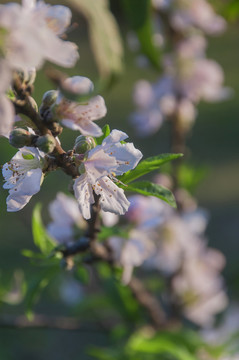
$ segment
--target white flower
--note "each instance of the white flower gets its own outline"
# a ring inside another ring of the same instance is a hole
[[[208,344],[219,345],[227,342],[231,339],[234,338],[234,341],[230,342],[231,348],[233,348],[233,343],[235,342],[234,346],[235,345],[237,345],[237,337],[233,338],[236,332],[237,334],[239,330],[239,310],[238,303],[231,303],[229,307],[225,313],[219,325],[215,328],[211,328],[203,330],[201,333],[204,339]],[[237,358],[236,356],[235,359],[236,360],[239,358],[239,353]],[[220,357],[220,360],[226,360],[226,358],[221,359]],[[234,357],[229,359],[231,360],[235,358]]]
[[[14,70],[21,70],[26,71],[33,68],[38,68],[42,66],[44,61],[48,60],[59,65],[66,67],[73,67],[78,58],[78,54],[76,45],[70,42],[61,40],[59,36],[65,31],[70,22],[71,14],[70,10],[63,6],[54,6],[46,5],[43,1],[27,0],[23,0],[22,5],[15,3],[0,5],[0,74],[1,78],[0,93],[0,135],[8,136],[14,121],[14,112],[13,107],[10,102],[3,96],[10,86]]]
[[[227,303],[227,297],[223,289],[223,282],[219,273],[224,266],[225,260],[222,254],[217,250],[200,247],[195,255],[188,258],[183,263],[180,272],[173,278],[172,285],[172,289],[175,296],[182,307],[186,317],[192,321],[202,326],[208,326],[212,325],[215,315],[226,307]]]
[[[59,289],[59,296],[60,298],[66,305],[71,306],[75,306],[80,303],[83,299],[85,294],[84,293],[84,288],[80,283],[79,281],[68,275],[68,276],[63,279],[60,284]]]
[[[153,7],[155,7],[155,9],[160,9],[158,10],[164,9],[162,10],[167,9],[168,9],[171,4],[173,0],[152,0]]]
[[[57,240],[58,243],[63,244],[69,244],[74,242],[74,240],[80,237],[82,232],[86,230],[86,223],[82,216],[76,199],[75,199],[60,192],[57,195],[55,200],[50,203],[49,208],[49,212],[52,219],[52,222],[48,224],[47,229],[50,235]],[[104,225],[108,227],[114,226],[118,221],[118,216],[114,214],[107,212],[101,212],[102,220]]]
[[[14,122],[14,117],[15,115],[13,106],[11,102],[5,95],[0,93],[0,135],[2,136],[9,137],[9,135],[12,129]]]
[[[102,135],[102,131],[100,127],[92,122],[105,116],[107,111],[104,100],[101,96],[96,96],[84,101],[83,103],[79,103],[65,99],[60,92],[59,93],[54,110],[57,116],[61,121],[63,125],[73,130],[78,130],[84,135],[89,135],[98,137]],[[93,84],[88,78],[79,76],[74,76],[74,77],[66,79],[63,85],[65,90],[72,92],[72,93],[85,96],[90,94],[93,89]]]
[[[50,6],[41,1],[37,2],[32,0],[28,1],[24,0],[22,6],[16,3],[7,4],[0,6],[0,22],[2,42],[1,47],[1,51],[8,67],[12,69],[21,70],[33,67],[39,68],[43,64],[44,60],[48,60],[62,66],[68,67],[72,67],[78,59],[78,52],[75,44],[61,40],[59,37],[66,29],[69,24],[70,16],[70,11],[66,8],[62,6]]]
[[[66,243],[73,242],[74,236],[74,227],[78,227],[84,230],[85,226],[85,223],[79,210],[77,202],[75,199],[68,196],[63,193],[58,193],[56,199],[52,202],[51,202],[49,206],[49,210],[51,217],[53,221],[49,224],[47,229],[50,235],[56,239],[60,243]]]
[[[159,199],[155,197],[147,197],[140,195],[134,195],[129,198],[130,206],[126,216],[129,221],[134,223],[138,228],[147,229],[151,229],[161,225],[172,214],[173,210],[169,205]]]
[[[156,234],[155,249],[154,254],[149,258],[145,264],[149,269],[157,269],[167,275],[172,274],[178,270],[182,264],[182,262],[196,252],[199,246],[200,239],[194,235],[190,228],[188,230],[187,224],[178,216],[173,212],[171,216],[158,227],[154,229]]]
[[[108,212],[104,212],[104,210],[101,215],[102,220],[103,224],[107,227],[112,227],[117,224],[119,220],[119,216],[113,213]]]
[[[43,180],[43,174],[42,170],[44,161],[44,153],[40,152],[38,149],[30,147],[24,147],[18,151],[14,157],[7,163],[3,165],[2,173],[5,179],[5,182],[3,186],[4,189],[9,189],[9,195],[7,198],[7,211],[12,212],[20,210],[28,203],[33,195],[40,191],[40,186]]]
[[[1,80],[0,85],[0,135],[7,137],[8,137],[13,125],[14,121],[14,114],[15,114],[13,106],[10,100],[6,97],[5,93],[8,89],[11,81],[11,72],[7,65],[7,63],[0,58],[0,76]],[[0,31],[0,38],[1,36],[1,29]]]
[[[172,79],[168,76],[163,76],[159,81],[152,85],[149,82],[142,80],[136,83],[133,96],[134,97],[134,101],[138,108],[136,112],[131,115],[131,122],[136,130],[139,136],[146,136],[154,133],[162,126],[166,112],[168,113],[173,111],[175,102],[172,88],[173,84]],[[168,101],[165,107],[163,105],[161,109],[161,103],[164,102],[165,106],[165,101],[166,97]]]
[[[173,9],[171,17],[171,25],[176,29],[180,31],[186,31],[190,30],[195,27],[200,29],[206,33],[213,35],[218,34],[224,31],[226,27],[226,23],[224,19],[216,14],[213,9],[211,5],[205,0],[199,0],[195,1],[189,0],[179,0],[175,2],[178,4]]]
[[[90,212],[90,205],[95,202],[93,192],[100,196],[99,200],[102,210],[121,215],[127,211],[129,206],[129,202],[124,195],[124,191],[114,184],[112,180],[115,176],[120,175],[129,170],[134,168],[142,157],[142,153],[134,147],[132,143],[123,144],[119,143],[127,138],[126,134],[118,130],[114,130],[103,140],[102,144],[89,151],[87,159],[83,161],[84,172],[75,180],[74,187],[75,196],[79,204],[80,209],[84,218],[89,219],[91,215]]]
[[[148,231],[142,231],[142,229],[135,229],[130,232],[128,240],[117,236],[109,238],[109,244],[113,252],[114,260],[118,262],[123,268],[122,282],[125,284],[128,284],[131,278],[133,271],[134,267],[138,267],[153,253],[154,249],[153,242],[148,239],[149,236]]]
[[[210,102],[219,101],[225,99],[230,96],[230,90],[223,87],[224,75],[223,71],[220,65],[214,61],[202,58],[203,59],[196,59],[191,62],[191,66],[187,63],[185,63],[185,72],[180,73],[179,86],[183,95],[195,102],[199,102],[197,101],[204,100]]]

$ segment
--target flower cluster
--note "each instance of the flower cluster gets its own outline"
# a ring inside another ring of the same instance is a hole
[[[9,189],[9,195],[7,199],[7,210],[10,212],[21,210],[30,200],[33,195],[40,191],[40,187],[44,178],[42,170],[44,166],[44,160],[45,154],[36,148],[28,147],[22,147],[16,154],[8,163],[4,164],[2,171],[5,181],[3,186],[5,189]]]
[[[194,30],[200,30],[205,33],[212,35],[216,35],[224,31],[226,27],[225,19],[215,13],[212,7],[207,0],[199,0],[195,1],[187,0],[153,0],[153,4],[155,8],[163,12],[167,12],[170,21],[170,25],[177,31],[182,32],[187,34]]]
[[[118,182],[116,176],[134,168],[142,157],[141,152],[134,148],[133,144],[120,143],[128,137],[125,133],[115,130],[98,145],[89,136],[99,137],[103,135],[102,129],[93,122],[104,117],[107,111],[104,100],[101,96],[93,94],[94,85],[87,77],[77,76],[66,78],[62,75],[58,90],[50,90],[44,94],[40,108],[38,113],[37,105],[31,96],[31,86],[35,81],[36,72],[43,64],[46,59],[60,66],[73,67],[78,58],[77,46],[73,43],[61,39],[68,27],[71,19],[71,12],[67,7],[59,5],[51,6],[46,4],[42,1],[23,0],[21,5],[14,3],[0,6],[0,48],[1,52],[0,63],[0,71],[2,78],[0,93],[0,134],[8,137],[11,145],[20,149],[10,162],[4,165],[2,170],[5,181],[4,188],[9,190],[9,195],[7,199],[7,211],[17,211],[22,209],[29,201],[32,196],[38,192],[45,174],[59,167],[65,167],[65,171],[71,175],[74,180],[74,191],[82,216],[86,219],[91,218],[91,207],[97,195],[102,210],[112,212],[116,214],[124,214],[130,205],[122,190],[114,182]],[[70,156],[61,157],[66,153],[61,147],[58,137],[62,130],[61,125],[80,132],[80,140],[76,139],[75,148],[69,151]],[[31,128],[27,129],[22,125],[13,129],[15,112],[10,97],[20,113],[30,109],[35,132]],[[9,90],[8,97],[4,94]]]
[[[87,153],[86,157],[81,163],[79,170],[81,174],[74,182],[74,192],[83,216],[86,220],[90,218],[90,205],[95,202],[93,191],[97,196],[98,194],[101,208],[103,211],[110,212],[121,215],[125,213],[128,209],[130,204],[124,194],[124,191],[113,182],[118,180],[114,177],[120,175],[134,168],[138,163],[142,157],[142,153],[134,147],[133,143],[120,143],[127,138],[126,134],[118,130],[114,130],[103,140],[102,145],[99,145],[92,149]]]
[[[64,126],[74,130],[79,131],[84,135],[88,135],[98,137],[102,135],[102,131],[100,127],[93,122],[94,121],[100,119],[105,116],[107,111],[103,97],[99,96],[90,96],[94,88],[93,84],[88,78],[80,76],[76,76],[65,79],[62,85],[62,90],[55,91],[51,90],[44,95],[40,111],[43,117],[45,113],[48,121],[59,121]],[[66,98],[62,93],[63,91],[79,98],[79,101],[72,101]]]
[[[88,146],[88,137],[83,142],[84,152],[78,151],[74,157],[74,165],[77,167],[78,175],[74,181],[73,189],[83,217],[88,220],[91,216],[91,205],[95,203],[95,195],[99,195],[99,203],[103,211],[110,212],[121,215],[127,211],[130,203],[125,196],[123,189],[119,188],[114,182],[118,182],[116,176],[121,175],[136,166],[142,157],[142,153],[134,147],[133,143],[120,143],[127,138],[126,134],[118,130],[114,130],[103,140],[102,144],[90,149],[85,150],[85,142]],[[32,195],[38,192],[42,183],[45,153],[36,148],[28,147],[23,147],[12,159],[12,160],[3,166],[3,175],[5,179],[4,188],[9,189],[9,196],[7,199],[8,211],[17,211],[23,208],[29,201]],[[82,141],[77,141],[74,149],[82,150]],[[78,146],[80,142],[81,146]]]
[[[207,326],[213,323],[215,314],[223,310],[227,304],[227,299],[223,287],[223,282],[220,272],[225,264],[224,256],[217,250],[208,248],[204,236],[207,220],[207,216],[205,212],[194,207],[187,209],[180,213],[174,210],[157,198],[148,198],[138,195],[130,198],[131,205],[126,216],[130,222],[135,224],[135,228],[129,232],[127,240],[119,236],[108,239],[116,261],[123,267],[123,283],[129,283],[134,268],[139,266],[146,271],[159,271],[161,275],[170,285],[166,292],[168,301],[182,311],[186,318],[201,326]]]
[[[134,95],[134,99],[137,109],[131,116],[131,121],[139,135],[143,136],[155,133],[162,125],[164,120],[172,118],[177,118],[182,131],[188,131],[196,119],[197,113],[195,106],[201,101],[213,102],[225,99],[230,95],[230,89],[223,87],[224,77],[223,71],[220,65],[214,61],[206,58],[206,48],[207,44],[204,34],[220,34],[225,28],[225,20],[219,16],[215,14],[211,6],[205,0],[195,1],[188,1],[176,0],[168,2],[155,1],[154,4],[158,10],[158,21],[161,22],[163,17],[171,28],[175,36],[172,39],[172,51],[163,56],[163,75],[153,84],[145,80],[139,81],[135,86]]]
[[[176,308],[189,320],[203,327],[212,325],[215,315],[227,306],[227,297],[225,293],[223,281],[220,273],[225,264],[224,256],[217,250],[208,247],[204,235],[208,217],[205,211],[197,208],[194,202],[180,214],[157,198],[137,195],[129,198],[130,206],[125,218],[126,222],[125,235],[128,231],[127,238],[116,235],[108,238],[108,245],[111,249],[114,262],[123,267],[122,282],[128,285],[135,267],[139,267],[147,274],[158,272],[168,285],[162,293],[162,300],[167,298],[167,307],[171,304],[172,308]],[[82,236],[86,226],[76,200],[58,192],[57,198],[50,204],[49,209],[53,221],[48,226],[48,232],[59,244],[71,244]],[[109,213],[101,212],[102,220],[108,226],[114,226],[118,222],[118,218]],[[109,225],[109,216],[111,221]]]
[[[86,223],[79,208],[77,200],[64,194],[60,192],[57,195],[55,200],[50,203],[49,208],[49,212],[52,219],[52,222],[49,223],[47,229],[48,233],[55,239],[57,243],[62,244],[73,244],[76,240],[80,238],[86,229]],[[111,226],[115,225],[118,221],[118,216],[108,212],[101,212],[102,222],[107,226]]]
[[[55,239],[55,249],[47,235],[39,261],[46,255],[49,262],[61,260],[61,264],[67,264],[74,272],[74,265],[103,260],[112,269],[118,265],[122,267],[122,283],[131,286],[135,297],[147,310],[157,328],[160,321],[153,319],[157,306],[157,296],[153,297],[139,284],[139,295],[134,286],[133,271],[153,275],[162,280],[159,297],[166,319],[183,317],[202,327],[213,324],[215,315],[228,305],[221,273],[225,265],[224,256],[217,250],[208,247],[205,235],[208,217],[207,212],[199,208],[190,194],[181,188],[180,177],[181,165],[179,157],[183,154],[164,154],[149,158],[139,164],[143,155],[132,143],[126,142],[127,134],[117,129],[110,130],[108,124],[102,129],[96,122],[104,117],[107,111],[104,99],[95,90],[91,80],[82,76],[67,77],[59,71],[50,73],[58,88],[44,93],[39,109],[32,95],[36,72],[47,60],[64,67],[73,67],[79,57],[76,44],[62,40],[71,20],[71,12],[67,7],[59,5],[49,6],[44,1],[22,0],[22,4],[13,3],[0,6],[0,134],[8,138],[11,145],[18,149],[13,158],[2,166],[4,181],[3,188],[9,191],[7,199],[7,211],[14,212],[23,209],[34,194],[38,193],[44,179],[48,173],[60,169],[70,176],[70,191],[75,197],[69,197],[63,193],[58,193],[56,199],[50,203],[49,212],[52,219],[47,228],[49,235]],[[221,67],[215,62],[206,58],[206,41],[203,34],[218,34],[225,29],[225,21],[215,13],[206,0],[152,0],[163,33],[165,24],[171,35],[171,51],[163,56],[163,76],[153,85],[143,79],[135,86],[134,99],[138,109],[131,117],[139,134],[146,136],[157,131],[165,119],[171,119],[176,128],[181,148],[185,145],[185,135],[190,129],[197,115],[196,106],[200,101],[216,101],[225,99],[230,91],[223,86],[224,76]],[[158,175],[154,182],[136,180],[172,160],[179,160],[172,168],[172,179],[165,175]],[[82,297],[82,289],[69,280],[62,287],[62,297],[74,304]],[[77,136],[70,149],[64,150],[59,139],[64,127],[77,131]],[[130,191],[145,194],[127,198],[124,191],[127,187]],[[114,227],[119,221],[118,215],[126,215],[120,219],[122,228]],[[74,255],[85,251],[87,256],[80,256],[73,260]],[[176,201],[168,188],[161,185],[163,181],[175,194]],[[100,221],[111,230],[99,228]],[[24,115],[21,122],[17,123],[18,114]],[[179,209],[174,209],[159,199],[164,200]]]
[[[39,69],[43,64],[47,60],[64,67],[73,67],[79,57],[76,44],[60,39],[70,24],[71,18],[71,12],[67,7],[59,5],[51,6],[46,4],[42,1],[27,0],[23,0],[21,5],[16,3],[11,3],[0,6],[0,73],[1,77],[0,96],[0,135],[7,136],[12,127],[14,120],[14,113],[12,105],[5,94],[9,89],[14,77],[14,72],[31,72],[34,68]],[[32,79],[27,79],[28,84],[31,84]]]

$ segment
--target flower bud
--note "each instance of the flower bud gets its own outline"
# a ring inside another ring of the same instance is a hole
[[[38,111],[38,106],[34,98],[30,96],[28,98],[31,105],[35,110],[37,113]]]
[[[58,91],[54,90],[49,90],[51,91],[47,91],[43,96],[42,103],[39,110],[40,112],[41,117],[47,120],[48,121],[55,121],[54,116],[51,110],[51,108],[55,103],[58,95]]]
[[[77,154],[84,154],[88,151],[94,148],[96,145],[94,138],[90,136],[85,136],[81,135],[77,137],[75,141],[74,149]]]
[[[20,81],[23,85],[28,86],[33,85],[34,82],[36,77],[36,69],[34,68],[29,69],[31,70],[19,70],[14,72],[14,78],[20,80]]]
[[[54,90],[50,90],[48,91],[43,95],[42,104],[43,105],[45,106],[43,107],[49,107],[55,103],[58,93],[58,91]]]
[[[22,128],[18,128],[13,130],[12,130],[9,137],[9,142],[12,146],[17,148],[21,148],[25,146],[30,146],[34,137],[35,136],[28,131]]]
[[[50,153],[54,150],[55,146],[55,138],[52,136],[48,134],[39,137],[35,143],[35,146],[39,148],[42,151],[46,153]]]

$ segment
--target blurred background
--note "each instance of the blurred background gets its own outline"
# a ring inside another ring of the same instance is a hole
[[[226,33],[221,36],[209,39],[208,57],[216,60],[223,67],[225,74],[225,84],[233,90],[233,97],[223,102],[210,104],[200,103],[198,110],[198,117],[187,143],[190,153],[190,161],[192,165],[205,167],[206,171],[205,177],[198,187],[195,195],[200,206],[207,209],[210,214],[210,221],[206,233],[210,246],[220,249],[226,257],[227,263],[224,273],[229,295],[235,299],[239,297],[239,264],[238,260],[239,244],[239,151],[238,147],[239,129],[239,68],[239,48],[238,44],[239,24],[235,23],[229,25]],[[110,124],[111,129],[116,128],[126,132],[137,148],[141,150],[145,157],[170,151],[169,129],[167,122],[158,133],[149,138],[137,138],[129,122],[129,115],[134,109],[132,93],[135,82],[142,78],[152,81],[158,77],[158,72],[149,68],[140,68],[136,66],[135,55],[131,53],[126,44],[127,25],[119,8],[113,0],[111,5],[118,22],[124,43],[124,72],[111,88],[100,94],[104,97],[108,110],[107,117],[99,121],[99,125]],[[51,359],[79,359],[84,360],[92,358],[82,353],[92,345],[108,345],[110,340],[103,330],[76,332],[72,331],[42,330],[17,330],[9,328],[0,328],[0,360]],[[0,286],[9,281],[15,271],[38,272],[38,268],[31,265],[28,259],[20,254],[23,248],[35,250],[32,240],[31,225],[31,213],[36,203],[41,202],[43,206],[43,219],[46,224],[50,218],[46,210],[50,201],[54,199],[57,192],[68,187],[68,177],[57,171],[45,180],[40,193],[34,196],[28,205],[20,213],[6,213],[7,191],[2,189],[0,199],[1,212],[0,221],[1,234],[0,249]],[[88,40],[87,24],[84,18],[75,13],[73,20],[79,26],[67,36],[79,45],[80,58],[77,67],[68,71],[69,75],[76,74],[88,77],[94,82],[98,83],[98,72]],[[72,311],[68,308],[55,291],[55,287],[50,286],[43,294],[42,300],[36,307],[36,312],[54,315],[73,315]],[[39,105],[44,92],[54,88],[45,75],[45,68],[37,74],[34,96]],[[0,141],[0,164],[2,165],[16,153],[5,138]],[[0,314],[23,314],[24,304],[16,307],[0,303]],[[61,139],[64,149],[72,149],[74,142],[74,134],[69,130],[65,130]]]

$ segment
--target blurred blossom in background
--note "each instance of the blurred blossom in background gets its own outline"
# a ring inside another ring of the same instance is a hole
[[[235,360],[239,359],[238,338],[238,309],[239,282],[238,249],[239,184],[238,121],[239,107],[238,32],[238,20],[229,24],[214,8],[222,9],[219,1],[192,0],[152,0],[153,35],[151,40],[160,53],[160,70],[152,67],[149,59],[141,51],[141,45],[136,34],[126,22],[122,8],[113,1],[109,3],[119,25],[125,50],[125,70],[111,88],[96,98],[101,106],[100,119],[107,112],[106,118],[97,120],[96,132],[108,122],[111,129],[119,129],[127,133],[146,158],[162,153],[183,152],[185,163],[177,168],[166,164],[159,173],[154,175],[154,182],[172,190],[179,205],[177,211],[158,198],[133,195],[128,198],[130,205],[128,212],[122,217],[102,211],[100,216],[107,236],[107,245],[120,269],[113,281],[109,279],[102,285],[107,269],[90,268],[90,260],[83,270],[73,276],[71,261],[61,266],[71,270],[62,277],[63,269],[43,292],[42,299],[36,306],[36,312],[57,315],[71,316],[90,323],[97,319],[102,328],[94,332],[69,332],[59,333],[48,330],[25,330],[0,328],[0,358],[12,360],[18,353],[18,359],[93,359],[90,355],[83,354],[81,349],[98,345],[107,348],[124,337],[128,339],[133,323],[140,329],[142,321],[127,293],[127,287],[135,274],[155,291],[169,318],[179,317],[191,329],[199,329],[203,339],[210,345],[228,342],[232,355],[207,357],[198,352],[198,360]],[[24,273],[29,274],[34,271],[40,275],[44,273],[44,264],[37,268],[20,254],[23,248],[35,250],[32,240],[31,227],[31,212],[37,202],[42,202],[44,207],[42,214],[47,231],[57,246],[75,244],[85,232],[87,226],[74,197],[67,194],[68,180],[55,172],[44,181],[44,186],[21,214],[6,214],[5,196],[1,198],[1,274],[0,296],[3,313],[20,313],[10,304],[19,304],[19,309],[23,314],[26,279]],[[98,86],[99,75],[88,37],[88,24],[85,17],[73,10],[73,23],[78,23],[66,34],[67,42],[61,36],[69,22],[61,24],[61,29],[51,28],[51,36],[58,46],[68,47],[77,60],[73,41],[79,46],[80,60],[72,70],[63,70],[70,76],[89,77]],[[0,73],[2,78],[0,112],[11,121],[0,129],[2,135],[7,136],[15,120],[11,104],[4,94],[7,86],[17,50],[14,45],[16,26],[12,7],[7,23],[0,15],[0,24],[6,23],[11,48],[5,61],[0,63]],[[48,45],[48,52],[40,52],[41,60],[38,64],[32,56],[32,43],[30,37],[24,52],[31,66],[41,67],[46,60],[68,67],[68,57],[56,58],[54,46]],[[44,92],[55,86],[47,78],[44,67],[36,76],[34,96],[39,106]],[[5,164],[16,153],[3,138],[0,144],[1,165]],[[25,23],[21,30],[25,33],[34,21],[33,10],[22,9]],[[71,107],[75,110],[75,103],[67,101],[59,92],[57,107],[62,106],[68,114]],[[74,145],[70,131],[66,129],[61,141],[66,148],[72,149]],[[71,112],[70,127],[75,126],[81,115],[82,107],[79,113]],[[172,132],[175,117],[177,121],[176,133],[180,135],[183,142],[174,142]],[[106,335],[110,324],[120,323],[114,329],[112,339]],[[39,32],[47,40],[49,29],[44,28]],[[116,278],[121,287],[120,293],[115,293]],[[41,44],[33,44],[37,51],[42,48]],[[1,289],[5,283],[9,283],[7,291]],[[90,79],[87,87],[92,91]]]

